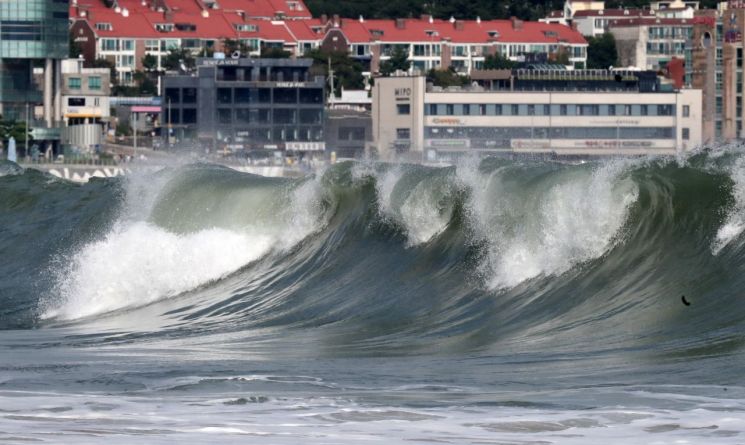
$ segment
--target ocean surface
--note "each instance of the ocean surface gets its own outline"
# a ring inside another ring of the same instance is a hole
[[[0,443],[102,444],[213,444],[745,444],[745,150],[729,148],[678,158],[610,160],[578,164],[488,159],[439,168],[379,163],[342,163],[300,179],[264,178],[212,165],[188,165],[79,185],[9,163],[0,163]]]

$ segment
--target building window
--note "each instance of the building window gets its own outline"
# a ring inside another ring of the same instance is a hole
[[[682,139],[685,140],[689,140],[690,138],[690,132],[689,128],[683,128],[682,131]]]
[[[470,115],[470,104],[463,104],[462,107],[462,115]]]
[[[502,115],[503,113],[503,109],[501,104],[497,104],[496,106],[495,104],[495,115]]]
[[[624,116],[631,116],[632,114],[632,105],[624,105]]]
[[[450,115],[450,116],[454,115],[454,105],[452,104],[447,104],[446,107],[446,115]]]
[[[68,99],[68,106],[73,107],[81,107],[85,106],[85,98],[71,97],[69,98]]]
[[[685,117],[690,117],[690,106],[688,105],[683,105],[682,112],[682,116]]]
[[[409,115],[410,113],[410,104],[397,104],[397,114],[400,115]]]
[[[69,89],[81,89],[81,78],[77,77],[71,77],[69,78],[68,79],[68,85]]]
[[[231,109],[218,109],[217,111],[218,123],[223,124],[231,124],[232,122],[232,116]]]
[[[479,107],[479,115],[487,115],[487,105],[483,104],[480,104]]]
[[[560,115],[564,116],[568,115],[568,109],[567,105],[563,104],[561,105],[560,106]]]
[[[220,104],[228,104],[232,103],[232,90],[229,88],[218,88],[217,91],[217,102]]]
[[[512,104],[511,107],[511,115],[515,116],[518,115],[519,115],[519,105],[515,104]]]
[[[408,128],[397,128],[396,131],[396,139],[401,140],[409,140],[410,138],[410,129]]]
[[[657,108],[657,115],[662,116],[671,116],[673,113],[673,109],[672,105],[658,105]]]
[[[646,105],[641,105],[640,108],[640,114],[643,116],[647,116],[648,114],[648,106]]]
[[[101,40],[102,50],[107,51],[117,51],[118,49],[118,40],[116,39],[103,39]]]
[[[113,30],[112,23],[100,22],[95,24],[95,26],[97,30],[107,31],[111,31]]]
[[[611,116],[615,116],[616,114],[616,106],[614,105],[609,105],[608,108],[608,115]]]
[[[536,114],[535,105],[533,104],[529,104],[527,108],[528,115],[533,116]]]
[[[186,108],[182,110],[182,123],[185,124],[196,124],[197,122],[197,110],[192,108]]]
[[[548,116],[552,113],[551,112],[550,105],[546,104],[544,104],[543,107],[543,115]]]
[[[437,104],[429,104],[428,107],[428,115],[436,115],[438,114],[437,109]]]
[[[93,76],[88,78],[88,88],[91,90],[100,90],[101,88],[101,77],[95,76]]]

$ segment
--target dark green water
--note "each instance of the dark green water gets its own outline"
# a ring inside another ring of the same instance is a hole
[[[298,180],[262,178],[215,166],[197,165],[76,185],[7,163],[0,166],[0,442],[100,443],[105,442],[185,443],[436,443],[745,443],[744,365],[745,290],[745,154],[733,149],[679,160],[657,159],[607,161],[577,165],[488,159],[447,168],[346,163]]]

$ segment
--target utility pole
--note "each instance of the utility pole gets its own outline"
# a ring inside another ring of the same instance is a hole
[[[133,124],[134,134],[134,151],[133,155],[136,160],[137,146],[137,112],[133,113],[133,118],[134,126]]]
[[[24,138],[25,142],[25,157],[28,157],[29,155],[28,141],[29,135],[29,105],[28,100],[25,105],[25,134]]]
[[[171,144],[171,100],[170,96],[167,100],[168,109],[167,130],[167,145],[170,150]]]
[[[329,79],[331,92],[330,90],[329,105],[333,106],[335,99],[334,73],[331,63],[331,59],[329,56],[328,63]]]

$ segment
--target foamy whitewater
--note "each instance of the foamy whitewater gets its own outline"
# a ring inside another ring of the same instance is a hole
[[[5,162],[0,169],[0,443],[108,444],[225,443],[298,444],[404,443],[503,444],[745,444],[745,299],[745,152],[736,146],[677,159],[609,160],[576,164],[558,162],[467,159],[450,168],[378,163],[342,163],[299,179],[263,178],[212,165],[192,165],[77,185]]]

